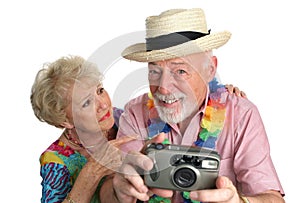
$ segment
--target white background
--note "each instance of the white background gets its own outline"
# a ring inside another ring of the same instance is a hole
[[[219,73],[223,83],[232,83],[246,92],[250,100],[254,102],[258,107],[265,124],[271,146],[272,157],[286,194],[286,201],[290,203],[298,202],[298,195],[299,171],[297,167],[299,158],[298,144],[299,138],[299,91],[297,87],[299,78],[297,74],[299,67],[298,58],[300,37],[299,24],[300,14],[296,0],[265,1],[257,0],[240,1],[236,0],[193,0],[178,0],[166,1],[158,0],[144,1],[140,0],[130,1],[94,1],[56,0],[46,1],[36,0],[18,1],[13,0],[0,3],[0,32],[1,72],[0,76],[1,100],[1,161],[0,173],[1,195],[1,202],[40,202],[41,192],[39,169],[39,156],[46,147],[56,139],[60,132],[59,130],[40,122],[34,117],[29,100],[30,89],[37,71],[41,68],[43,63],[55,60],[68,54],[79,55],[88,58],[100,47],[105,43],[123,34],[144,29],[144,21],[147,16],[157,14],[164,10],[172,8],[186,8],[201,7],[205,10],[209,28],[214,31],[230,30],[233,35],[227,45],[214,52],[219,58]],[[118,81],[107,76],[105,85],[110,92]],[[121,69],[131,71],[131,66],[126,64]]]

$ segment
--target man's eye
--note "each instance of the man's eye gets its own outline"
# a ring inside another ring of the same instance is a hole
[[[179,75],[184,75],[188,73],[184,70],[182,69],[181,69],[180,69],[176,71],[176,74]]]
[[[105,91],[103,87],[101,87],[97,89],[97,95],[100,95]]]
[[[85,102],[84,103],[82,106],[84,108],[89,106],[91,102],[92,101],[88,100]]]

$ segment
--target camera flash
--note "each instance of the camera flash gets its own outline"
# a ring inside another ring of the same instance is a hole
[[[214,160],[203,160],[202,163],[202,168],[209,169],[217,169],[218,165],[218,162]]]

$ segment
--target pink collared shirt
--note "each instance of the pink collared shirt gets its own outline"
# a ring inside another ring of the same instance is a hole
[[[268,139],[265,131],[264,126],[257,108],[254,104],[247,99],[227,94],[226,97],[226,117],[223,130],[216,141],[216,149],[219,153],[221,157],[221,162],[219,175],[228,177],[238,189],[241,192],[246,195],[254,195],[269,190],[276,190],[283,194],[284,193],[270,156],[270,149]],[[118,138],[127,135],[137,134],[140,138],[139,140],[130,142],[122,146],[122,150],[125,152],[132,150],[140,151],[144,144],[144,141],[148,139],[148,133],[147,126],[149,111],[147,106],[148,96],[145,94],[132,100],[125,106],[125,110],[120,119],[120,127],[118,133]],[[196,141],[200,130],[200,124],[203,110],[197,113],[192,119],[183,136],[176,125],[171,125],[171,130],[167,135],[172,144],[191,145]]]

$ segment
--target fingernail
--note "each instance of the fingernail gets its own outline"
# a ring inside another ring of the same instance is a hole
[[[222,180],[223,184],[222,182],[222,187],[227,187],[229,183],[227,178],[225,178]]]
[[[190,192],[190,198],[193,199],[197,199],[198,197],[198,196],[197,192]]]
[[[148,191],[148,189],[144,184],[141,188],[141,192],[143,193],[147,193]]]
[[[147,193],[147,195],[151,197],[151,195],[152,197],[154,193],[153,192],[149,190]]]
[[[153,162],[152,164],[151,160],[144,160],[143,163],[143,168],[146,170],[151,170],[153,167]]]

